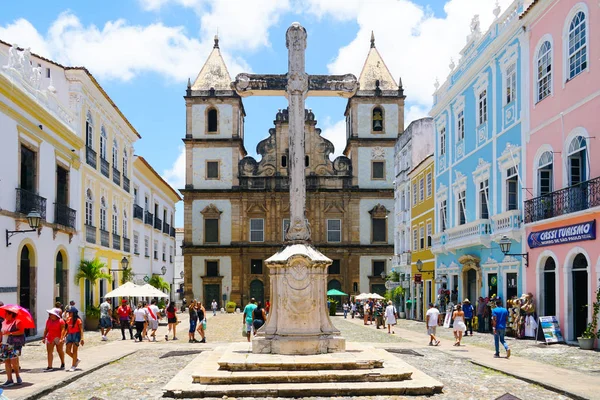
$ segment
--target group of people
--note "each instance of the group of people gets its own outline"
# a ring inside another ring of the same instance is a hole
[[[156,332],[158,328],[158,322],[161,317],[161,313],[157,305],[157,301],[153,299],[150,303],[143,301],[139,301],[135,310],[130,306],[128,299],[122,299],[121,304],[116,310],[116,315],[118,319],[118,325],[113,315],[112,302],[110,298],[106,298],[100,306],[100,324],[101,338],[104,342],[108,340],[107,335],[113,327],[113,323],[120,327],[122,340],[126,340],[126,336],[125,332],[129,331],[130,339],[141,342],[145,339],[149,341],[156,341]],[[133,326],[136,330],[136,335],[133,334]],[[150,335],[147,334],[150,330]]]
[[[246,305],[243,311],[243,317],[244,331],[248,342],[250,342],[252,334],[256,335],[256,333],[264,324],[267,318],[268,312],[268,308],[262,306],[262,302],[257,302],[255,298],[251,298],[250,302]]]
[[[397,324],[398,314],[396,307],[393,305],[392,301],[388,301],[387,304],[382,300],[368,299],[361,302],[355,301],[346,302],[343,304],[344,318],[346,318],[349,310],[352,318],[354,318],[356,314],[360,315],[361,308],[362,310],[364,325],[372,325],[375,320],[376,329],[385,329],[387,324],[388,334],[395,334],[393,327]]]

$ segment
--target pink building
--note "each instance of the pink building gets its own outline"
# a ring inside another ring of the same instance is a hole
[[[525,223],[528,242],[529,264],[526,273],[526,290],[536,296],[538,315],[557,316],[566,341],[575,341],[591,319],[592,304],[600,275],[600,241],[596,234],[596,221],[600,216],[600,112],[600,6],[597,0],[535,0],[526,12],[521,16],[529,43],[529,65],[525,74],[529,75],[523,90],[529,99],[529,129],[525,128],[523,141],[526,145],[526,158]]]

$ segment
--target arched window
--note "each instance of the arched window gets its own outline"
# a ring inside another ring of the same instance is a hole
[[[86,121],[86,147],[94,149],[93,148],[93,123],[92,116],[90,111],[87,112]]]
[[[372,112],[372,130],[375,132],[382,132],[384,127],[383,112],[381,107],[375,107]]]
[[[208,133],[216,133],[218,130],[218,113],[216,109],[214,108],[210,108],[212,109],[209,109],[207,114],[208,124]]]
[[[555,261],[551,256],[546,259],[544,266],[543,279],[544,294],[543,292],[544,315],[555,315],[556,311],[556,274],[555,276],[556,269],[556,265]]]
[[[113,142],[112,154],[112,158],[113,168],[118,169],[119,162],[118,161],[118,143],[116,139]]]
[[[124,208],[123,215],[123,220],[122,224],[123,230],[123,237],[126,238],[128,237],[128,225],[127,216],[127,212]]]
[[[537,57],[537,101],[540,101],[551,94],[552,88],[552,49],[549,41],[545,41],[540,47]]]
[[[571,186],[576,185],[587,180],[586,171],[586,141],[584,137],[580,136],[576,136],[571,142],[568,149],[568,167],[569,185]]]
[[[90,189],[88,189],[86,194],[85,215],[85,224],[91,226],[93,226],[93,198],[92,193]]]
[[[113,205],[112,222],[112,230],[113,234],[117,234],[118,236],[118,210],[116,206],[117,205]]]
[[[123,168],[122,172],[124,177],[128,176],[128,158],[127,151],[125,148],[123,151]]]
[[[547,151],[542,154],[539,160],[538,167],[538,196],[542,196],[551,193],[553,190],[553,155],[551,151]]]
[[[101,198],[100,218],[100,229],[106,231],[106,210],[107,206],[106,205],[106,201],[104,197]]]
[[[575,15],[571,21],[569,28],[568,39],[568,51],[569,73],[569,79],[571,79],[587,68],[587,53],[586,30],[585,12],[579,11]]]
[[[100,155],[102,159],[106,160],[107,154],[107,135],[104,126],[101,127],[100,147]]]

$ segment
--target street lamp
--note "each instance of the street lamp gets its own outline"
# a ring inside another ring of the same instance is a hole
[[[124,256],[121,261],[120,263],[122,270],[123,270],[127,269],[129,264],[129,260]]]
[[[419,258],[416,262],[416,266],[418,271],[421,272],[436,272],[433,270],[423,270],[423,263]]]
[[[166,265],[165,267],[164,265],[161,269],[162,275],[165,275],[167,271]]]
[[[524,253],[509,253],[512,244],[512,240],[505,235],[500,239],[499,243],[498,241],[501,251],[504,253],[505,257],[506,255],[513,256],[520,256],[524,259],[526,268],[528,267],[528,260],[529,262],[528,252]]]
[[[27,220],[29,225],[31,229],[27,230],[17,230],[11,231],[7,229],[6,232],[6,248],[11,245],[9,238],[19,233],[24,233],[33,232],[37,230],[40,226],[41,216],[39,212],[32,210],[27,216]]]
[[[180,276],[182,280],[184,277],[184,271],[180,271]]]
[[[382,271],[381,274],[380,273],[382,279],[385,279],[386,277],[386,272],[384,271]]]

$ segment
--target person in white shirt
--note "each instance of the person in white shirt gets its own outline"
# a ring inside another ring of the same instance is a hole
[[[137,308],[134,312],[134,320],[136,331],[135,338],[142,342],[143,340],[143,333],[144,327],[148,320],[148,311],[140,301]]]
[[[348,301],[344,302],[343,307],[344,318],[346,319],[347,318],[347,314],[349,309]]]
[[[426,314],[426,320],[427,332],[430,336],[430,340],[429,345],[434,346],[432,345],[438,346],[440,342],[435,336],[436,332],[436,328],[439,324],[439,317],[440,313],[433,303],[429,303],[429,309]]]
[[[153,299],[147,309],[148,311],[148,321],[149,329],[153,332],[149,335],[152,336],[152,341],[156,342],[156,332],[158,328],[158,320],[160,317],[160,312],[157,305],[156,306],[157,300]]]
[[[391,330],[391,326],[396,325],[397,321],[396,320],[396,309],[393,305],[392,301],[388,301],[388,304],[385,310],[385,317],[388,328],[388,334],[395,334],[395,331]]]
[[[211,308],[213,312],[213,316],[216,316],[218,305],[218,304],[214,298],[211,304]]]
[[[355,300],[354,302],[351,302],[351,317],[354,319],[356,311],[357,311],[356,304]]]

